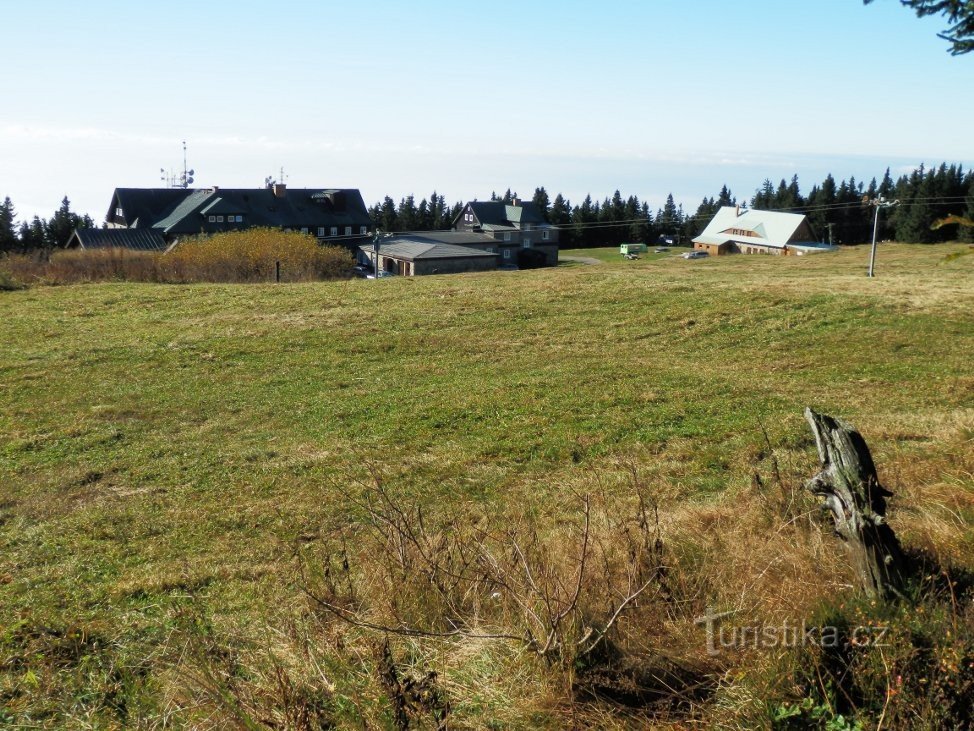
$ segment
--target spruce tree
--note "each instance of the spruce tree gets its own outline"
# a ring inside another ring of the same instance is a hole
[[[89,216],[82,217],[71,211],[69,198],[65,196],[62,200],[61,205],[54,215],[46,224],[44,228],[44,246],[51,248],[57,248],[65,246],[75,229],[93,227],[93,223]]]
[[[765,179],[762,185],[761,189],[757,190],[751,201],[751,208],[759,210],[766,210],[771,209],[774,203],[775,195],[775,189],[770,179]]]
[[[14,222],[16,216],[13,204],[9,197],[5,197],[3,202],[0,206],[0,253],[6,252],[10,252],[16,249],[18,244],[16,228]]]
[[[539,210],[545,222],[549,222],[549,213],[550,203],[548,194],[543,186],[535,189],[532,201]]]
[[[732,196],[732,194],[725,184],[722,187],[717,199],[716,203],[718,207],[731,206],[735,206],[737,202],[736,198]]]
[[[25,221],[21,223],[18,236],[21,250],[28,251],[44,248],[45,242],[46,221],[35,215],[29,223]]]
[[[397,230],[398,217],[395,203],[390,196],[385,196],[381,206],[378,221],[376,225],[380,229],[385,232],[393,232]]]
[[[548,215],[548,219],[551,224],[558,226],[565,226],[571,222],[571,208],[570,203],[559,192],[556,196],[552,204]]]

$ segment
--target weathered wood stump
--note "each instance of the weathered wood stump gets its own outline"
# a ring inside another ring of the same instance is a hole
[[[822,471],[806,482],[806,489],[823,498],[832,515],[836,532],[846,545],[863,589],[868,596],[883,599],[900,596],[905,572],[905,560],[897,537],[885,520],[886,498],[893,494],[880,485],[873,460],[865,440],[852,426],[842,421],[806,408],[804,414],[815,436]]]

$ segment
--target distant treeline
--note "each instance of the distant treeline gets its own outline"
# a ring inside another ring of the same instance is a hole
[[[544,187],[536,188],[531,200],[539,207],[546,221],[561,228],[560,242],[563,248],[602,246],[630,242],[654,243],[664,236],[686,242],[701,232],[720,206],[742,204],[758,209],[788,210],[807,214],[818,239],[839,244],[860,243],[871,239],[874,209],[862,200],[880,198],[899,201],[898,206],[885,210],[880,217],[879,238],[922,243],[974,239],[974,231],[951,225],[932,230],[932,223],[950,214],[974,218],[974,174],[958,165],[944,163],[929,170],[922,166],[894,181],[888,168],[879,181],[874,177],[867,185],[851,177],[837,184],[831,173],[804,196],[800,190],[797,175],[776,185],[768,178],[749,200],[738,201],[725,184],[716,196],[704,198],[691,215],[669,195],[663,207],[652,212],[647,202],[633,195],[623,198],[619,191],[599,202],[589,195],[579,204],[573,204],[559,192],[552,199]],[[95,227],[93,219],[72,212],[67,196],[49,221],[36,216],[17,225],[14,205],[8,196],[0,206],[0,252],[22,251],[63,246],[74,229]],[[377,229],[392,232],[448,230],[462,209],[463,203],[447,204],[445,197],[435,193],[417,202],[411,194],[397,203],[389,195],[368,210]],[[492,192],[489,200],[510,202],[518,196],[509,189],[502,196]]]
[[[87,215],[79,215],[71,211],[69,199],[65,195],[60,206],[50,219],[43,219],[35,215],[30,222],[24,221],[17,227],[15,208],[10,198],[6,196],[0,206],[0,252],[26,252],[39,249],[51,249],[64,246],[75,229],[82,228],[95,228],[95,222]]]
[[[863,203],[863,198],[898,200],[898,206],[885,210],[880,217],[879,238],[924,243],[971,238],[972,232],[953,225],[931,230],[931,223],[951,213],[974,218],[974,174],[957,165],[944,163],[927,171],[923,165],[894,181],[888,168],[880,180],[873,178],[868,185],[852,177],[837,183],[831,174],[803,196],[796,175],[776,185],[768,178],[749,200],[738,201],[725,184],[716,196],[704,198],[693,214],[687,214],[670,193],[663,207],[654,211],[635,195],[624,198],[619,191],[599,202],[588,196],[579,204],[573,204],[560,193],[551,198],[545,187],[536,188],[531,199],[541,210],[547,222],[561,227],[560,243],[563,248],[586,247],[632,242],[653,243],[666,236],[686,242],[701,232],[720,206],[747,205],[756,209],[787,210],[807,214],[818,239],[839,244],[855,244],[871,239],[874,207]],[[458,202],[448,206],[444,197],[435,193],[417,203],[413,195],[402,198],[398,204],[389,196],[369,209],[374,225],[382,231],[448,230],[464,205]],[[509,189],[502,196],[492,192],[490,200],[510,203],[518,195]]]

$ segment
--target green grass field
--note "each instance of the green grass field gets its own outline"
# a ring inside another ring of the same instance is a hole
[[[687,247],[668,246],[669,252],[655,254],[654,247],[650,247],[647,253],[639,255],[639,261],[628,261],[620,254],[618,246],[605,247],[582,249],[565,249],[560,251],[560,257],[583,257],[597,259],[605,263],[634,265],[639,262],[678,257],[681,253],[691,250]]]
[[[806,404],[852,421],[870,442],[883,479],[897,494],[891,519],[907,544],[974,569],[974,367],[974,256],[949,257],[963,246],[882,246],[876,279],[865,278],[866,248],[798,258],[736,256],[688,262],[671,253],[629,262],[599,252],[605,264],[508,273],[284,285],[91,285],[0,291],[0,724],[19,728],[218,727],[271,724],[253,708],[280,707],[281,683],[259,673],[261,653],[274,654],[320,696],[319,708],[337,725],[392,725],[386,693],[374,678],[369,632],[332,623],[320,640],[319,681],[291,641],[310,616],[295,567],[296,553],[325,545],[355,519],[346,497],[375,469],[402,503],[488,515],[538,515],[542,525],[556,526],[578,514],[576,495],[607,491],[613,501],[632,470],[657,492],[666,538],[689,547],[681,555],[710,578],[696,596],[698,604],[734,601],[746,588],[767,611],[804,611],[823,598],[852,595],[844,580],[802,574],[829,536],[822,530],[813,549],[790,544],[796,562],[769,571],[757,559],[776,555],[775,524],[750,525],[754,472],[769,475],[773,455],[791,485],[817,470],[802,411]],[[567,699],[560,675],[506,646],[447,646],[410,639],[394,646],[413,666],[436,669],[460,727],[561,727],[579,718],[606,726],[630,724],[630,715],[597,700],[580,709]],[[189,662],[194,637],[207,639],[202,655],[231,647],[252,706],[221,686],[203,698],[192,689],[216,687],[204,664]],[[750,537],[734,549],[714,543],[721,521]],[[727,713],[729,693],[702,703],[693,713]],[[692,646],[700,634],[685,617],[668,620]],[[774,597],[807,581],[807,597],[788,602]],[[710,564],[723,553],[732,555],[734,570]]]

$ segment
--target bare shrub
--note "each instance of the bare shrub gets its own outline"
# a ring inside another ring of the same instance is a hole
[[[354,264],[351,254],[343,248],[319,245],[315,239],[308,234],[264,228],[256,228],[194,238],[180,243],[160,259],[159,264],[165,281],[182,282],[206,281],[211,282],[251,282],[274,281],[276,264],[280,261],[282,281],[307,281],[338,278],[348,276]]]
[[[324,556],[300,560],[301,586],[314,611],[361,631],[422,641],[490,641],[514,643],[559,676],[571,698],[605,698],[656,713],[685,712],[710,691],[711,682],[701,664],[670,658],[664,648],[670,625],[700,601],[682,594],[695,583],[672,580],[655,501],[635,475],[628,496],[610,498],[605,491],[569,495],[573,509],[526,514],[471,511],[471,505],[424,507],[395,495],[375,467],[355,492],[345,491],[346,502],[356,508],[350,526],[332,536]]]
[[[355,261],[345,248],[319,245],[311,235],[272,229],[249,229],[189,239],[167,253],[136,251],[118,248],[82,250],[39,251],[29,255],[11,255],[0,261],[0,273],[11,288],[38,284],[61,285],[94,282],[125,281],[171,283],[217,282],[271,282],[276,280],[276,266],[280,263],[281,281],[292,282],[335,279],[349,276]]]

